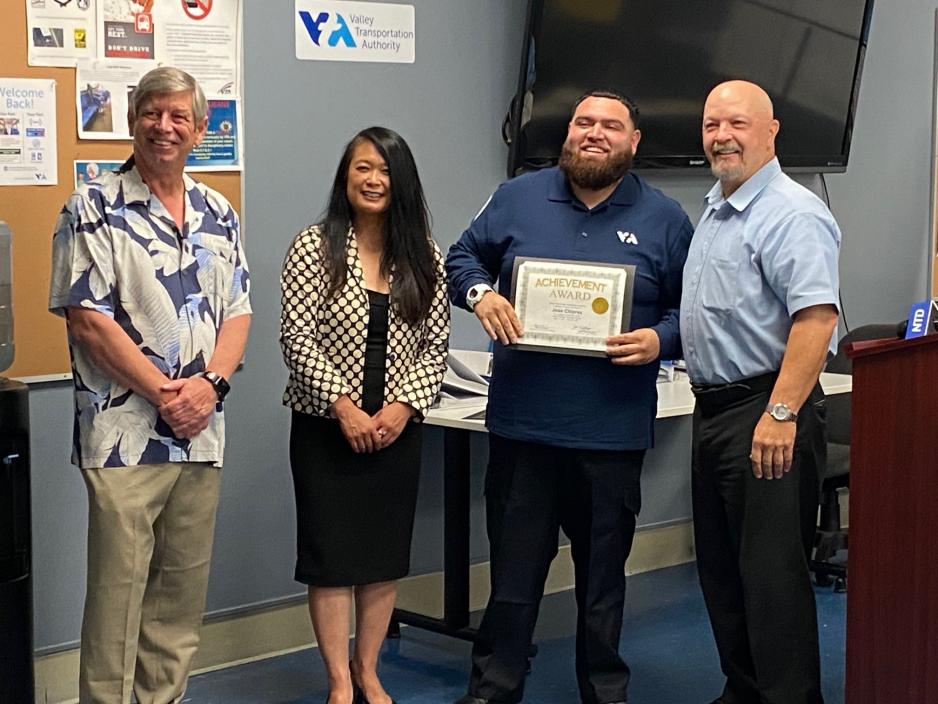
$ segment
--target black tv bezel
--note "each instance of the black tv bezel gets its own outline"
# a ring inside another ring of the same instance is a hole
[[[865,0],[865,5],[850,97],[845,123],[841,154],[826,155],[794,155],[778,154],[780,165],[788,172],[821,173],[840,173],[845,172],[848,164],[863,68],[875,0]],[[531,43],[533,39],[535,19],[539,19],[545,0],[528,0],[520,65],[516,92],[512,99],[508,117],[508,133],[509,151],[507,163],[507,176],[511,178],[522,173],[556,165],[559,155],[551,159],[527,163],[519,152],[522,111],[529,65]],[[641,172],[697,174],[710,167],[703,151],[692,155],[673,154],[667,155],[643,155],[640,148],[635,155],[633,170]]]

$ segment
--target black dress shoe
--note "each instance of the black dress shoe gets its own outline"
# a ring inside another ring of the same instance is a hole
[[[352,704],[369,704],[369,702],[365,696],[363,691],[358,685],[354,685],[353,701]],[[392,699],[392,704],[397,704],[397,702]]]
[[[489,700],[483,698],[479,698],[468,694],[463,697],[455,702],[454,704],[489,704]]]

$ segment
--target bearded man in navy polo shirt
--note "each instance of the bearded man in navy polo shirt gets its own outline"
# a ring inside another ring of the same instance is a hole
[[[678,311],[681,293],[681,274],[693,229],[679,205],[629,171],[640,138],[638,110],[633,102],[619,93],[592,90],[576,102],[558,167],[526,174],[502,184],[449,252],[447,263],[452,303],[474,311],[495,345],[487,418],[491,451],[486,480],[486,505],[491,564],[491,594],[473,651],[469,693],[459,704],[518,702],[522,699],[528,652],[549,565],[557,552],[559,527],[569,536],[576,577],[577,624],[576,668],[581,700],[588,704],[625,702],[630,671],[618,652],[625,590],[624,565],[630,551],[641,500],[639,480],[644,453],[653,443],[658,362],[680,354]],[[631,331],[607,339],[607,357],[559,355],[512,347],[525,334],[509,299],[513,265],[517,256],[635,265]]]

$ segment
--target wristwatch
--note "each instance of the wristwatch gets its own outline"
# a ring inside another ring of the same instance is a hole
[[[230,389],[230,383],[222,376],[215,372],[206,370],[197,374],[211,383],[216,393],[219,402],[223,402]]]
[[[485,283],[479,283],[470,287],[467,293],[466,300],[468,305],[471,310],[474,310],[475,306],[482,298],[486,292],[494,290],[493,287]]]
[[[769,403],[765,410],[773,419],[780,421],[795,422],[797,419],[797,414],[792,411],[789,406],[783,403]]]

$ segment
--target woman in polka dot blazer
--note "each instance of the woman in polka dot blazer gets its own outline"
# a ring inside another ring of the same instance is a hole
[[[310,614],[329,678],[330,704],[391,702],[376,675],[377,658],[396,598],[396,581],[407,574],[420,467],[421,421],[438,392],[445,369],[449,329],[449,312],[442,255],[430,236],[429,216],[413,156],[404,139],[389,129],[374,127],[362,131],[348,143],[339,165],[323,221],[298,233],[286,256],[282,276],[281,348],[290,374],[283,402],[293,410],[290,449],[297,508],[298,546],[295,579],[308,585]],[[356,608],[356,635],[352,660],[348,661],[349,618],[353,600]]]

